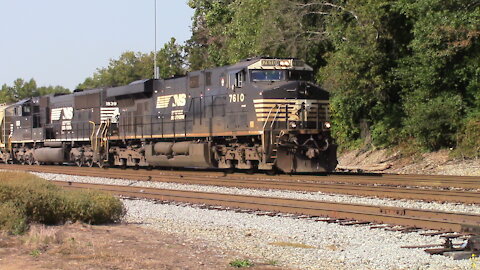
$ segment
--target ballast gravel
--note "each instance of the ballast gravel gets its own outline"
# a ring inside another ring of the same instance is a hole
[[[198,239],[206,240],[221,248],[230,250],[259,262],[276,264],[301,269],[390,269],[394,270],[407,269],[471,269],[472,263],[468,260],[456,261],[444,256],[432,256],[419,249],[405,249],[400,246],[409,246],[439,244],[444,241],[438,236],[423,236],[416,232],[409,233],[372,229],[368,226],[343,226],[334,223],[316,222],[312,220],[281,217],[258,216],[253,214],[211,210],[192,207],[158,203],[145,200],[123,200],[127,210],[125,221],[139,224],[162,231],[180,234],[193,240]],[[165,183],[140,182],[127,180],[54,174],[33,173],[48,180],[139,186],[251,195],[346,202],[428,209],[438,209],[449,211],[479,213],[475,206],[463,205],[391,200],[319,193],[308,193],[280,191],[270,191]]]
[[[433,269],[470,269],[471,261],[456,261],[440,255],[432,256],[426,253],[421,249],[405,249],[400,246],[435,244],[443,242],[439,237],[422,236],[418,233],[406,233],[386,231],[379,229],[371,229],[367,226],[344,226],[309,220],[280,217],[259,216],[228,211],[216,211],[182,206],[158,204],[142,200],[124,200],[127,210],[126,222],[141,223],[148,227],[163,231],[185,235],[194,240],[199,239],[206,240],[213,243],[219,247],[243,254],[246,258],[250,258],[263,263],[275,262],[279,265],[301,269]]]

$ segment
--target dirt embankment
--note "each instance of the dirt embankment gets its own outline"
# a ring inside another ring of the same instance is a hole
[[[409,157],[402,156],[399,152],[395,152],[390,150],[372,150],[366,151],[356,150],[345,152],[339,155],[339,170],[355,171],[359,170],[367,172],[397,173],[400,174],[418,174],[441,175],[452,175],[475,176],[480,176],[480,159],[472,160],[460,160],[450,158],[450,150],[442,150],[437,152],[421,154]]]
[[[205,242],[191,240],[183,236],[167,234],[133,225],[119,224],[121,225],[93,226],[78,223],[69,225],[44,227],[40,225],[33,226],[27,234],[20,236],[10,236],[0,233],[0,270],[34,270],[53,269],[72,270],[95,269],[173,269],[235,269],[228,264],[233,260],[241,256],[212,246]],[[258,263],[252,269],[283,269],[280,267]]]

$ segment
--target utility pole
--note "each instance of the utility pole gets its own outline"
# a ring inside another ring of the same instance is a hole
[[[159,70],[157,66],[157,0],[154,0],[154,32],[155,30],[154,37],[155,41],[154,42],[155,46],[154,51],[154,79],[159,79]]]

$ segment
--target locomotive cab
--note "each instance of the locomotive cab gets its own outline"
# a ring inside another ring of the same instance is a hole
[[[330,135],[329,102],[329,93],[312,82],[313,76],[313,69],[300,60],[294,59],[260,59],[248,66],[248,80],[253,89],[258,89],[258,93],[252,93],[255,113],[262,128],[262,143],[266,157],[266,169],[272,161],[274,166],[284,172],[321,172],[334,170],[337,164],[335,143]]]
[[[8,123],[11,130],[11,139],[15,141],[22,141],[39,140],[43,139],[43,134],[40,113],[40,106],[38,96],[33,98],[25,99],[20,101],[9,107],[6,111],[6,123]]]

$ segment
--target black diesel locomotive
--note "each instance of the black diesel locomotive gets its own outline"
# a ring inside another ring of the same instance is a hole
[[[302,61],[294,59],[255,58],[245,60],[234,65],[192,72],[185,76],[162,80],[151,79],[134,82],[125,86],[76,91],[71,94],[34,97],[0,108],[1,125],[2,129],[0,158],[5,162],[28,164],[73,163],[82,166],[184,167],[259,170],[279,170],[285,172],[324,172],[333,171],[337,165],[336,146],[330,135],[329,110],[329,93],[312,83],[312,69]]]

